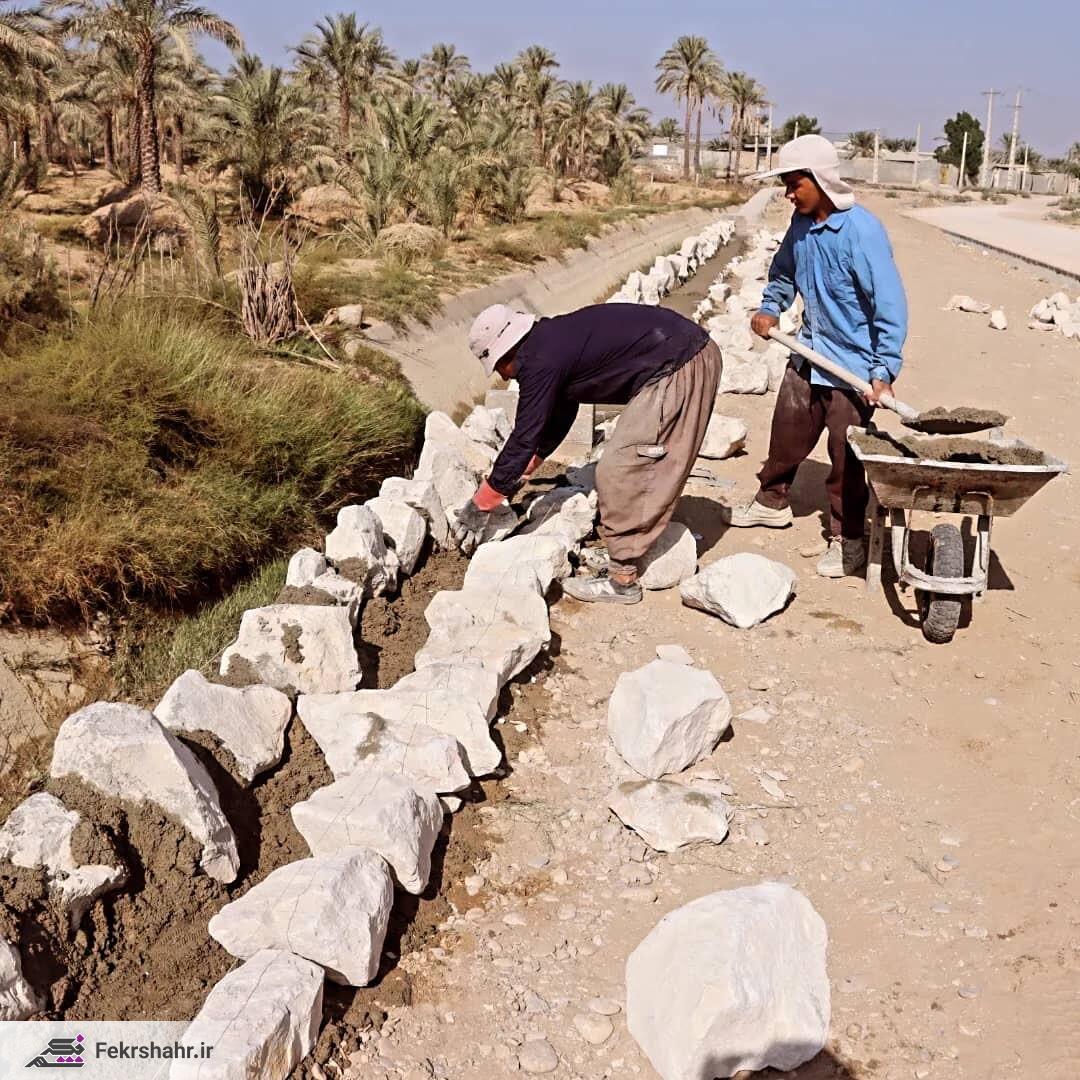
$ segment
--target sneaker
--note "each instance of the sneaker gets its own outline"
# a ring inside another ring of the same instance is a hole
[[[819,575],[828,578],[841,578],[858,574],[866,565],[867,557],[865,543],[861,540],[834,537],[830,539],[828,549],[817,564],[816,570]]]
[[[790,506],[777,510],[766,507],[755,500],[741,507],[722,508],[721,520],[729,526],[743,528],[761,526],[771,528],[785,528],[793,524],[793,514]]]
[[[562,584],[563,592],[576,600],[587,603],[636,604],[642,600],[643,594],[640,584],[620,585],[604,575],[596,577],[582,577],[565,580]]]
[[[600,547],[582,549],[579,556],[581,565],[598,575],[606,573],[609,567],[609,558],[606,548]]]

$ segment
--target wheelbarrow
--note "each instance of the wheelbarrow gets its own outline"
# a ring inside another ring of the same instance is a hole
[[[946,461],[873,452],[865,443],[868,431],[853,427],[848,429],[848,443],[865,469],[871,493],[871,528],[866,577],[867,592],[880,590],[886,526],[890,527],[893,564],[900,582],[916,589],[924,637],[931,642],[944,644],[952,640],[960,619],[962,596],[981,599],[988,585],[993,518],[1011,516],[1054,477],[1068,470],[1067,464],[1018,440],[1007,440],[991,433],[991,441],[1004,448],[1025,448],[1040,464],[999,464]],[[913,565],[909,548],[913,515],[915,511],[972,516],[977,520],[972,565],[967,568],[962,534],[954,523],[938,523],[932,529],[924,568]],[[907,436],[904,445],[916,449],[920,436]],[[956,439],[959,449],[966,440]]]

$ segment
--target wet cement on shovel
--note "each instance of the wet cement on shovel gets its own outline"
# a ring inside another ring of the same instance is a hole
[[[1004,414],[993,410],[984,410],[967,407],[960,407],[948,410],[942,407],[935,407],[921,413],[911,420],[903,420],[904,426],[927,434],[950,435],[965,434],[1004,426],[1010,418]]]

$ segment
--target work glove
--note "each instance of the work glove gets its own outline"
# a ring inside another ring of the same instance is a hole
[[[504,505],[505,497],[484,481],[474,496],[460,509],[454,513],[455,520],[452,531],[460,549],[466,556],[471,556],[475,550],[485,539],[485,535],[489,530],[491,516],[493,511]]]
[[[531,478],[536,471],[544,462],[544,458],[534,454],[530,460],[523,474],[523,479]]]

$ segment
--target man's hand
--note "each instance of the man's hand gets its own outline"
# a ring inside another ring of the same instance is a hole
[[[482,538],[489,521],[491,511],[481,510],[471,498],[460,510],[456,511],[452,533],[462,553],[470,557],[482,541]]]
[[[880,403],[880,399],[883,394],[889,395],[893,395],[893,387],[889,382],[876,379],[871,379],[871,392],[867,393],[863,395],[865,401],[872,406],[878,406]]]
[[[751,329],[753,333],[763,338],[768,339],[770,330],[779,325],[779,318],[768,313],[759,311],[751,318]]]

